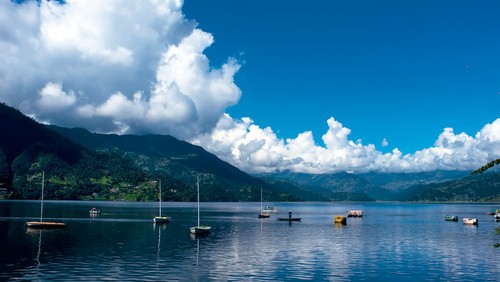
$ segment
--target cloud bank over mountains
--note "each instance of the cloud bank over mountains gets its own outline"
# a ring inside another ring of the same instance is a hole
[[[248,172],[270,172],[278,170],[317,173],[345,171],[380,171],[389,172],[424,171],[438,169],[474,169],[495,158],[500,157],[500,118],[485,126],[474,136],[454,132],[452,128],[445,128],[436,140],[434,146],[409,154],[404,154],[397,149],[383,154],[375,145],[349,140],[350,130],[332,117],[327,122],[328,129],[322,137],[323,144],[315,144],[312,131],[303,132],[294,138],[280,139],[271,128],[257,125],[249,117],[231,117],[226,112],[227,108],[237,104],[242,94],[233,80],[241,65],[235,58],[229,58],[222,66],[212,67],[204,51],[213,44],[214,38],[209,32],[198,29],[196,21],[187,19],[182,12],[183,1],[109,0],[68,1],[63,5],[44,0],[18,4],[8,1],[0,2],[0,46],[3,51],[0,55],[0,100],[43,122],[70,127],[82,127],[94,132],[126,134],[168,134],[199,145],[228,162]],[[388,140],[382,140],[382,147],[389,146]]]

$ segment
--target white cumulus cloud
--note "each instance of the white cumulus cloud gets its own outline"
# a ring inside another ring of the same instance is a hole
[[[49,83],[44,87],[43,87],[39,93],[40,97],[37,103],[40,110],[53,112],[58,111],[71,106],[76,102],[76,97],[72,90],[67,93],[62,90],[62,85],[57,83]]]
[[[315,144],[312,132],[306,132],[299,134],[296,138],[284,140],[278,138],[269,126],[263,129],[253,123],[251,119],[236,120],[226,115],[211,134],[201,135],[191,140],[236,166],[250,172],[259,173],[289,170],[298,172],[315,173],[333,173],[341,171],[348,171],[365,172],[370,171],[393,172],[408,172],[429,171],[438,169],[453,170],[470,170],[475,169],[493,159],[500,157],[500,118],[491,123],[486,125],[473,137],[463,133],[455,134],[452,128],[445,128],[438,137],[433,147],[424,149],[411,154],[403,155],[401,151],[396,148],[390,153],[383,153],[377,150],[373,144],[364,145],[360,142],[349,140],[350,130],[331,117],[327,122],[329,128],[322,138],[324,144]]]
[[[152,133],[167,134],[198,144],[230,163],[248,172],[270,172],[280,170],[315,173],[326,173],[342,171],[418,171],[438,169],[474,169],[493,159],[500,157],[500,118],[486,125],[473,136],[463,133],[455,133],[453,128],[445,128],[437,138],[433,147],[420,150],[412,154],[404,154],[395,147],[390,153],[382,153],[372,144],[363,144],[361,140],[354,141],[350,139],[351,130],[332,117],[326,121],[328,129],[322,136],[322,144],[316,144],[312,131],[302,132],[294,138],[280,139],[271,127],[259,126],[249,117],[233,118],[226,113],[227,108],[238,103],[242,93],[233,80],[241,66],[239,62],[231,58],[219,67],[213,67],[204,52],[215,42],[213,35],[198,28],[196,22],[187,19],[182,12],[182,0],[106,0],[67,0],[61,5],[56,1],[40,0],[18,4],[11,1],[0,1],[0,100],[16,108],[37,119],[62,126],[83,127],[95,132],[110,133]],[[385,138],[381,146],[389,146]]]
[[[106,1],[95,0],[83,1],[68,0],[63,5],[54,1],[29,1],[19,4],[7,0],[0,3],[2,29],[0,33],[0,45],[3,51],[0,57],[0,88],[2,101],[19,108],[25,113],[38,119],[64,126],[79,126],[94,131],[108,133],[143,133],[147,132],[169,134],[185,139],[195,134],[208,131],[215,126],[227,107],[237,103],[241,95],[240,89],[235,85],[233,77],[240,67],[237,61],[231,58],[219,68],[211,67],[208,59],[203,53],[214,41],[211,34],[196,28],[196,23],[185,18],[181,10],[183,2],[178,0],[154,1],[133,0],[129,1],[110,0]]]

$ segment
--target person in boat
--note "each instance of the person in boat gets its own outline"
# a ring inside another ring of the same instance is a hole
[[[292,217],[292,213],[290,209],[288,212],[289,219],[293,218]]]

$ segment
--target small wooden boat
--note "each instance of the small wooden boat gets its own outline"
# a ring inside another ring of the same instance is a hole
[[[211,232],[211,228],[210,226],[200,225],[200,208],[199,201],[200,203],[199,188],[199,176],[197,176],[197,219],[198,217],[197,224],[198,222],[197,226],[191,227],[190,230],[191,234],[198,235],[205,235]]]
[[[348,210],[346,211],[347,217],[362,217],[363,215],[363,210]]]
[[[159,182],[159,216],[155,216],[153,219],[154,223],[169,223],[171,219],[171,217],[167,216],[162,216],[161,212],[162,208],[161,188],[161,179]]]
[[[100,214],[100,210],[94,207],[89,210],[89,214],[93,215]]]
[[[39,221],[41,222],[26,222],[26,226],[30,228],[45,229],[65,228],[65,223],[59,222],[45,222]]]
[[[346,224],[347,220],[347,218],[345,216],[341,215],[337,215],[335,216],[334,217],[334,223],[339,224]]]
[[[270,217],[270,213],[268,211],[264,211],[263,208],[263,192],[261,188],[261,204],[260,206],[261,212],[258,216],[258,218],[268,218]]]
[[[262,213],[275,213],[279,211],[272,206],[266,206],[262,211]]]
[[[454,215],[446,215],[445,217],[445,221],[450,221],[457,222],[458,220],[458,216]]]
[[[495,209],[491,209],[490,211],[485,214],[489,215],[495,215],[496,211]]]
[[[470,225],[477,225],[478,223],[478,219],[474,218],[463,218],[463,224]]]
[[[211,229],[211,227],[209,226],[202,226],[198,225],[200,226],[192,227],[190,229],[191,234],[198,235],[205,235],[210,233]]]
[[[495,221],[498,221],[496,222],[500,221],[500,213],[496,213],[494,216]]]
[[[277,217],[278,221],[289,221],[287,222],[295,221],[299,221],[302,219],[298,217],[294,217],[292,216],[292,212],[290,209],[288,212],[288,217]]]
[[[292,218],[288,217],[278,217],[277,220],[280,221],[301,221],[301,218],[293,217]]]
[[[31,228],[46,229],[61,228],[65,227],[65,223],[59,222],[43,222],[43,214],[44,194],[44,172],[42,172],[42,185],[41,202],[40,217],[40,221],[38,222],[26,222],[26,227]]]

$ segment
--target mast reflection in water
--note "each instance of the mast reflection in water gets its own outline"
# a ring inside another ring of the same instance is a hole
[[[164,203],[163,209],[172,217],[169,225],[153,225],[150,218],[156,214],[158,203],[98,202],[45,202],[44,217],[67,223],[65,229],[28,231],[23,224],[38,214],[39,201],[1,201],[0,218],[0,280],[101,280],[105,279],[124,280],[183,280],[187,281],[226,280],[327,280],[344,281],[363,280],[464,281],[496,281],[500,275],[500,257],[493,245],[500,240],[494,229],[500,225],[485,212],[500,206],[493,204],[411,204],[389,203],[273,203],[279,211],[291,210],[302,218],[300,222],[281,222],[276,219],[287,214],[273,214],[269,219],[257,219],[260,203],[203,203],[202,211],[204,223],[214,228],[208,237],[192,237],[188,229],[197,223],[197,203]],[[364,210],[363,218],[348,218],[346,225],[334,225],[334,216],[352,209]],[[449,214],[479,219],[479,226],[466,226],[461,223],[443,220]],[[102,210],[99,218],[89,218],[88,211],[92,206]]]

